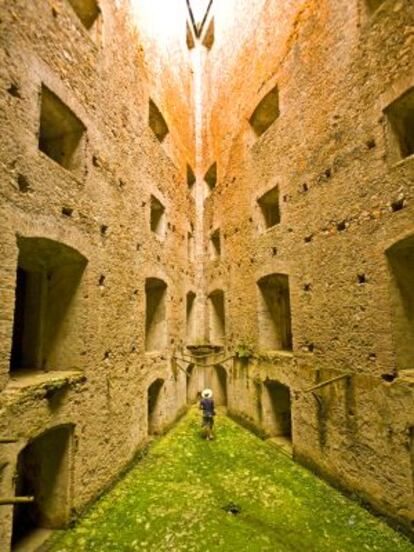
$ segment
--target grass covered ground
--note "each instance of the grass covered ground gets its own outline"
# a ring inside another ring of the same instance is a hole
[[[167,435],[156,441],[151,447],[148,455],[127,474],[112,491],[99,500],[75,528],[66,532],[53,543],[52,552],[74,551],[79,552],[163,551],[278,552],[360,552],[367,551],[390,552],[414,552],[414,545],[355,503],[349,500],[278,451],[273,445],[262,441],[223,415],[217,417],[217,439],[208,443],[200,438],[199,413],[194,409]],[[240,508],[240,514],[228,514],[227,507],[232,504]]]

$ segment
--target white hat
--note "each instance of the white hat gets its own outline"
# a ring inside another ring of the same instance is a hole
[[[212,398],[213,394],[212,390],[210,389],[204,389],[202,392],[202,397],[205,398]]]

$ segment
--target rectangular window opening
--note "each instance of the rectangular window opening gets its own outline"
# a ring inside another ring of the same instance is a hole
[[[74,11],[84,26],[89,32],[96,23],[101,13],[100,8],[96,0],[68,0]]]
[[[280,223],[281,219],[279,199],[279,190],[278,186],[276,186],[267,192],[257,200],[258,205],[260,209],[261,217],[261,225],[264,230],[273,227]]]
[[[212,192],[215,188],[217,184],[217,164],[215,161],[209,168],[204,177],[204,180],[207,186],[207,195]]]
[[[387,117],[391,131],[391,137],[393,144],[393,149],[397,158],[403,159],[414,154],[414,86],[398,98],[389,106],[384,111]]]
[[[83,124],[69,108],[52,92],[42,84],[41,93],[41,103],[39,137],[39,150],[66,169],[74,171],[82,166],[84,159],[84,136],[86,128]]]
[[[151,195],[150,204],[150,225],[151,231],[163,239],[165,237],[166,227],[166,217],[165,208],[159,200],[155,197]]]
[[[149,125],[154,134],[161,144],[169,133],[169,129],[167,124],[162,114],[156,104],[155,104],[151,98],[149,101]]]
[[[257,137],[261,136],[277,119],[280,115],[279,106],[279,96],[278,87],[276,86],[260,101],[249,120],[250,125],[254,131]]]

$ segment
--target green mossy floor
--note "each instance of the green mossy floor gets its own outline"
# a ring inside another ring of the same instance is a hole
[[[100,552],[143,551],[200,551],[241,552],[245,551],[300,552],[361,552],[365,551],[392,552],[414,552],[414,545],[355,503],[349,500],[278,451],[274,445],[262,441],[223,415],[216,417],[217,440],[209,442],[200,439],[199,412],[193,409],[170,433],[154,442],[147,456],[130,471],[115,487],[96,504],[74,529],[66,532],[55,541],[51,549],[55,552],[74,551]],[[242,513],[234,515],[222,509],[232,503],[240,507]]]

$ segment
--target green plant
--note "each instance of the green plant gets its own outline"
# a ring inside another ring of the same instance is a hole
[[[252,345],[248,343],[241,342],[236,346],[235,351],[235,356],[240,359],[248,359],[254,356],[254,350]]]

